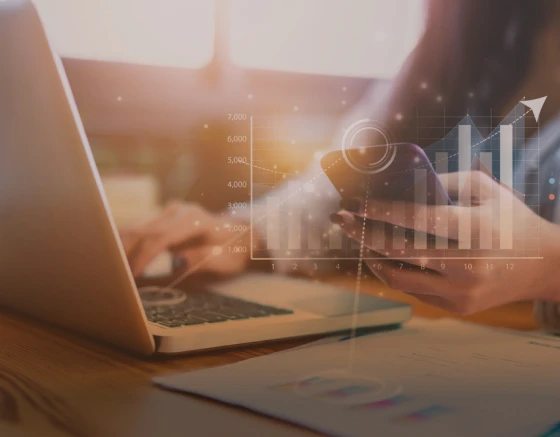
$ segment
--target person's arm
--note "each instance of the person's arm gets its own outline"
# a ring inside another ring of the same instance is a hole
[[[377,227],[364,226],[364,217],[410,228],[412,223],[422,223],[415,230],[449,239],[449,248],[457,249],[459,234],[459,224],[465,217],[470,220],[473,239],[479,236],[483,227],[492,231],[493,238],[500,238],[500,221],[495,219],[496,206],[508,196],[514,211],[513,224],[514,242],[520,250],[524,250],[528,232],[538,230],[541,258],[524,259],[520,258],[488,264],[488,258],[496,255],[490,250],[480,250],[478,257],[467,260],[447,257],[447,250],[429,249],[415,249],[413,259],[410,254],[396,249],[383,249],[382,254],[392,260],[366,261],[372,272],[390,287],[412,294],[420,300],[458,314],[469,314],[512,302],[527,300],[552,302],[545,307],[549,310],[555,302],[560,303],[560,262],[560,227],[538,216],[508,188],[499,185],[486,174],[481,172],[468,172],[467,174],[455,173],[440,175],[442,183],[454,198],[458,195],[459,180],[466,180],[465,187],[471,190],[465,198],[476,200],[472,203],[461,205],[420,206],[403,204],[403,209],[408,213],[404,219],[386,213],[395,203],[370,199],[366,209],[364,200],[355,212],[341,211],[337,218],[350,238],[361,238],[362,228],[366,230],[365,242],[379,240],[369,233],[377,232]],[[449,218],[441,223],[440,217]],[[418,268],[408,268],[411,263]],[[375,253],[376,247],[369,247]]]
[[[542,300],[536,300],[534,309],[535,319],[539,325],[543,327],[546,331],[555,334],[560,334],[560,281],[558,273],[560,266],[560,226],[555,224],[549,224],[548,228],[541,241],[545,248],[545,250],[543,262],[547,264],[547,272],[540,278],[535,278],[535,287],[540,288],[541,286],[545,287],[545,292]]]
[[[554,203],[550,201],[549,195],[552,194],[558,199],[559,195],[558,185],[551,185],[550,180],[550,175],[557,174],[557,169],[560,164],[560,136],[558,132],[558,128],[560,124],[560,117],[551,123],[542,131],[539,139],[540,144],[541,156],[539,174],[541,178],[538,185],[540,188],[539,193],[541,194],[540,203],[541,204],[540,213],[548,220],[560,225],[560,205],[557,199]],[[550,297],[546,300],[539,301],[535,302],[534,313],[537,323],[550,333],[560,334],[560,299],[560,286],[550,290]],[[560,268],[560,257],[556,257],[553,261],[558,268]],[[560,235],[560,227],[555,230]],[[551,234],[550,238],[554,239],[556,237]],[[556,271],[552,275],[557,276]]]

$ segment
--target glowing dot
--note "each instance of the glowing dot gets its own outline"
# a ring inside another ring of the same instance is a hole
[[[248,98],[250,101],[253,97],[253,95],[251,94],[250,95],[249,93]]]
[[[208,129],[209,125],[208,124],[204,124],[204,128],[207,129]]]
[[[286,178],[286,174],[283,174],[282,177],[284,180]]]
[[[297,111],[295,112],[299,111],[299,107],[298,106],[294,106],[293,109],[293,111]]]
[[[549,197],[550,200],[555,200],[555,195],[554,194],[550,194]]]
[[[277,169],[277,165],[274,165],[273,168],[276,169]]]
[[[470,97],[468,98],[473,98],[474,97],[474,93],[473,92],[469,92],[468,96]]]
[[[549,180],[549,184],[551,184],[551,185],[555,183],[556,182],[555,178],[550,178]]]
[[[423,90],[427,89],[428,85],[426,82],[423,82],[421,85],[421,89],[425,89]]]
[[[339,190],[342,194],[344,191],[344,189],[342,188]]]
[[[123,100],[122,96],[118,96],[117,99],[117,100],[119,103],[123,101]]]
[[[291,142],[292,145],[295,145],[296,143],[296,141],[292,139]]]
[[[312,219],[312,215],[308,215],[308,219],[311,220]]]
[[[218,246],[214,246],[212,249],[212,255],[214,256],[218,256],[222,254],[223,252],[223,251],[222,247]]]
[[[436,100],[439,102],[441,102],[443,100],[442,96],[437,96]]]
[[[228,223],[225,223],[223,226],[224,228],[228,229],[232,226]]]
[[[342,89],[343,92],[346,92],[347,91],[347,87],[345,86],[343,86]]]
[[[218,232],[221,230],[219,229],[221,228],[217,227],[214,229]]]
[[[361,147],[360,149],[359,147],[359,152],[361,155],[365,155],[366,151],[367,150],[363,147]]]
[[[414,160],[415,163],[418,163],[419,161],[419,157],[415,157]]]
[[[200,225],[200,221],[195,221],[194,224],[195,226],[199,226]]]
[[[346,100],[344,100],[341,102],[344,107],[347,103]]]
[[[401,113],[397,113],[396,116],[396,120],[401,121],[403,119],[403,115]]]

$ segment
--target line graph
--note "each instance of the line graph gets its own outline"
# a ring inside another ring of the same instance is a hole
[[[400,249],[403,258],[416,259],[540,259],[538,229],[525,228],[521,233],[514,222],[514,206],[506,195],[496,202],[494,215],[500,235],[495,235],[487,223],[474,233],[474,217],[462,216],[457,241],[444,235],[434,236],[380,223],[367,224],[379,228],[367,236],[366,247],[374,249],[375,253],[368,251],[360,256],[360,243],[348,238],[339,227],[328,222],[329,215],[337,210],[340,197],[317,166],[312,177],[305,177],[305,167],[295,172],[280,171],[281,163],[292,158],[283,148],[283,139],[274,138],[273,145],[264,141],[266,130],[274,132],[274,120],[264,117],[252,117],[250,123],[251,218],[256,208],[263,215],[260,227],[253,223],[251,248],[252,260],[275,259],[298,260],[381,259],[385,250],[388,254]],[[546,98],[522,101],[508,114],[501,118],[486,137],[480,133],[477,118],[466,115],[451,130],[424,149],[438,175],[476,169],[483,170],[504,186],[515,192],[535,211],[539,210],[539,193],[525,195],[526,181],[517,175],[527,172],[538,178],[538,166],[532,168],[538,159],[538,150],[527,150],[527,138],[538,138],[539,132],[538,117]],[[425,203],[432,187],[426,182],[425,171],[420,166],[407,170],[414,172],[415,185],[410,187],[414,192],[414,201],[420,204]],[[427,120],[433,125],[442,123],[442,116],[424,116],[417,114],[417,136],[422,136],[423,123]],[[390,214],[405,214],[396,203]],[[381,234],[390,234],[393,238],[380,238]],[[442,124],[450,126],[444,115]],[[456,199],[460,204],[467,199]],[[528,151],[531,159],[525,158]],[[429,253],[436,248],[438,253]]]

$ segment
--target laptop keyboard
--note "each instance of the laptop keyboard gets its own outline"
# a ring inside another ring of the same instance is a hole
[[[210,323],[215,323],[236,320],[243,320],[255,318],[293,314],[293,311],[259,304],[209,292],[187,293],[187,301],[171,306],[165,306],[145,309],[148,321],[172,328]]]

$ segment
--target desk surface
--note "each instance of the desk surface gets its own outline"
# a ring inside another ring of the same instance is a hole
[[[0,313],[0,435],[7,437],[18,436],[156,436],[197,435],[211,436],[262,435],[273,436],[315,435],[308,431],[203,399],[162,391],[151,385],[151,377],[206,368],[231,363],[299,345],[303,341],[292,341],[177,358],[163,358],[143,360],[117,350],[16,315]],[[476,323],[525,330],[535,329],[531,303],[519,303],[462,318]],[[366,293],[383,293],[384,297],[414,302],[414,315],[435,318],[450,316],[445,312],[419,303],[412,298],[389,290],[374,281],[363,286]],[[343,280],[333,280],[343,285],[353,286]]]

